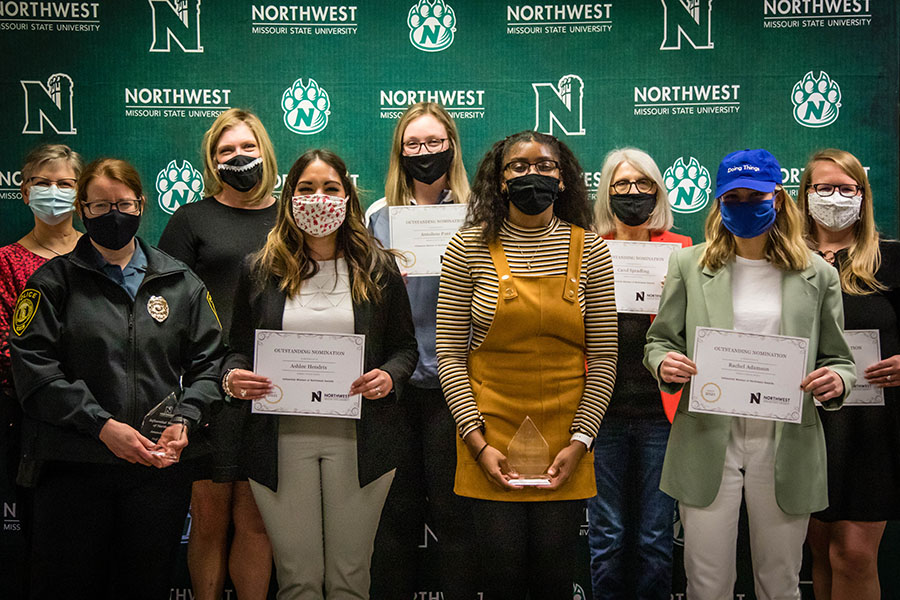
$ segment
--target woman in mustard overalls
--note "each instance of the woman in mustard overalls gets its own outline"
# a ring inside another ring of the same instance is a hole
[[[486,598],[524,598],[526,593],[543,600],[571,598],[577,563],[578,530],[584,521],[584,500],[596,494],[591,455],[587,457],[614,385],[617,343],[612,263],[604,241],[591,230],[592,216],[581,167],[569,148],[552,136],[526,130],[496,143],[482,160],[475,175],[466,227],[455,235],[444,254],[437,313],[437,348],[440,380],[458,429],[455,493],[471,498],[475,527],[474,545],[484,572],[480,580]],[[523,487],[515,484],[518,474],[507,459],[509,443],[527,416],[532,420],[549,446],[548,485]]]

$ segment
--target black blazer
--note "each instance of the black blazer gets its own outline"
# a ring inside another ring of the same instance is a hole
[[[414,370],[418,359],[417,345],[408,297],[403,280],[395,267],[382,274],[382,300],[376,304],[369,302],[353,303],[355,333],[365,335],[365,372],[377,367],[389,373],[395,388],[387,397],[373,400],[363,398],[361,416],[356,422],[357,436],[358,480],[363,487],[397,466],[401,447],[409,442],[397,397]],[[281,330],[286,296],[272,278],[262,284],[258,283],[251,272],[252,264],[249,259],[244,261],[234,299],[232,321],[229,335],[230,351],[224,362],[223,373],[232,368],[252,369],[255,329]],[[246,453],[240,458],[250,478],[275,491],[278,483],[277,452],[278,415],[252,414],[250,402],[234,399],[246,414],[244,436]]]

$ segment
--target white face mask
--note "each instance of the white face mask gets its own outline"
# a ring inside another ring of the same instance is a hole
[[[61,223],[74,211],[75,189],[59,189],[55,183],[49,186],[32,185],[28,193],[29,206],[34,214],[41,220],[51,226]]]
[[[345,219],[347,199],[323,194],[292,196],[292,213],[298,227],[304,232],[315,237],[325,237],[338,229]]]
[[[823,197],[815,192],[808,193],[808,208],[810,216],[821,226],[830,231],[840,231],[850,226],[859,219],[862,196],[858,194],[849,198],[842,196],[835,190],[832,195]]]

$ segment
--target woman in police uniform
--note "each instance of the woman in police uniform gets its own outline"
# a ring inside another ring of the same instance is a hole
[[[207,288],[186,266],[135,237],[145,203],[137,171],[125,161],[102,158],[90,164],[80,178],[75,203],[87,231],[71,253],[51,260],[33,275],[18,300],[10,340],[15,387],[25,415],[23,426],[23,463],[30,468],[19,475],[35,486],[33,547],[31,556],[32,598],[161,599],[169,597],[170,577],[190,499],[191,481],[185,465],[178,464],[183,452],[194,453],[199,429],[205,421],[208,405],[218,397],[218,372],[223,350],[220,327]],[[156,443],[140,432],[143,417],[173,391],[181,398],[169,425]]]

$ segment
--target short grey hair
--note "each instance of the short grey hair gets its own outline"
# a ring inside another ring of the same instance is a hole
[[[647,229],[655,232],[660,231],[668,231],[673,225],[674,221],[668,198],[668,192],[661,173],[655,161],[645,152],[639,149],[631,147],[616,148],[607,154],[603,163],[596,196],[595,209],[596,225],[598,233],[605,236],[616,231],[614,216],[609,203],[610,188],[614,173],[621,164],[627,162],[637,170],[656,183],[656,205],[652,214],[646,224]]]

